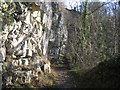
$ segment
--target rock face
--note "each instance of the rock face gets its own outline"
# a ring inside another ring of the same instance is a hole
[[[9,25],[5,23],[4,25],[0,25],[1,30],[0,31],[1,36],[0,39],[0,61],[4,61],[3,70],[3,87],[6,86],[11,85],[17,82],[24,83],[31,83],[31,80],[34,76],[37,80],[39,74],[47,73],[51,73],[50,62],[48,59],[48,55],[49,56],[51,60],[52,58],[59,59],[59,54],[63,54],[64,52],[66,42],[67,38],[67,33],[66,28],[64,24],[64,19],[63,14],[60,9],[59,4],[55,2],[47,3],[49,2],[40,3],[42,2],[36,2],[34,3],[30,3],[26,4],[28,5],[27,7],[25,3],[21,3],[17,4],[20,5],[22,13],[14,12],[18,15],[17,16],[13,15],[13,20]],[[14,4],[17,7],[16,3],[11,3],[13,4],[8,4],[10,5]],[[3,18],[0,19],[1,20],[0,22],[4,21]]]
[[[51,31],[50,38],[48,46],[49,49],[48,54],[55,59],[59,59],[60,54],[64,54],[65,47],[67,39],[67,31],[64,21],[65,17],[64,19],[64,12],[61,11],[60,4],[52,3],[51,2],[52,8],[52,12],[53,10],[52,17],[52,22],[53,20],[51,28],[52,30]]]
[[[2,89],[2,70],[3,72],[2,67],[3,63],[2,65],[2,60],[4,60],[4,54],[5,56],[4,52],[5,53],[3,48],[2,47],[2,31],[1,33],[2,29],[3,17],[2,13],[0,11],[0,89]]]

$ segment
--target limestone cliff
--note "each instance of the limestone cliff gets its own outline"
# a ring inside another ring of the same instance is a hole
[[[63,12],[61,12],[60,4],[56,2],[42,2],[24,3],[17,2],[13,3],[2,3],[0,8],[4,9],[0,12],[4,15],[0,17],[0,22],[2,22],[0,25],[0,60],[3,64],[3,87],[6,86],[13,84],[19,81],[19,83],[31,83],[32,78],[35,77],[38,81],[38,75],[40,74],[47,73],[51,73],[50,64],[50,60],[49,62],[48,57],[49,55],[50,59],[54,58],[57,60],[59,59],[59,55],[64,53],[65,46],[67,38],[67,32],[66,27],[64,24],[64,19]]]

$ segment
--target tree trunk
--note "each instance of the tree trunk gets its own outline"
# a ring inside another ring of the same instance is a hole
[[[120,53],[120,4],[119,4],[117,18],[118,16],[117,21],[117,27],[116,25],[117,29],[118,39],[118,53]]]

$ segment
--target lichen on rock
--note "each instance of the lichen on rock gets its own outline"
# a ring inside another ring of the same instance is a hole
[[[3,88],[8,86],[9,88],[9,85],[14,85],[20,83],[20,84],[24,84],[28,83],[31,84],[33,83],[32,78],[36,79],[34,80],[39,82],[40,80],[39,76],[42,75],[48,75],[52,73],[50,61],[51,57],[57,57],[57,59],[58,59],[60,51],[62,47],[63,46],[60,46],[62,41],[66,42],[66,38],[61,37],[66,35],[65,34],[67,33],[62,33],[62,30],[65,31],[65,26],[61,26],[63,25],[63,18],[62,14],[59,10],[59,6],[57,3],[53,2],[45,2],[38,4],[34,2],[28,3],[27,4],[23,2],[17,2],[15,3],[6,3],[10,8],[5,9],[5,12],[9,11],[14,9],[14,13],[9,14],[13,20],[10,24],[4,23],[3,27],[0,27],[2,29],[0,32],[0,46],[0,61],[4,61],[4,66],[3,79],[5,79],[3,82]],[[1,21],[6,22],[1,16],[0,15]],[[56,47],[52,46],[51,42],[57,45]],[[20,10],[23,13],[19,13],[19,8]],[[53,7],[53,3],[55,6],[57,7]],[[13,7],[10,6],[13,5]],[[47,58],[50,57],[50,59]],[[52,83],[51,80],[50,83]]]

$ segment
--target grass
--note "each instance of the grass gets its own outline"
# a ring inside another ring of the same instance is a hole
[[[33,78],[31,84],[32,87],[37,88],[35,87],[39,88],[52,87],[53,86],[57,76],[56,71],[53,69],[51,69],[51,73],[49,74],[50,73],[39,74],[38,78]]]
[[[27,90],[28,88],[28,90],[32,88],[41,88],[52,87],[54,85],[55,81],[57,78],[57,74],[55,70],[53,69],[51,69],[51,73],[49,74],[50,73],[39,74],[38,78],[34,77],[32,77],[31,82],[30,84],[26,83],[22,83],[18,81],[12,85],[7,86],[6,88],[12,88],[10,89],[17,88],[21,88]]]
[[[78,86],[76,87],[85,88],[119,88],[120,86],[120,69],[119,71],[120,65],[120,56],[115,56],[117,57],[114,57],[108,60],[106,60],[100,63],[95,67],[91,69],[86,70],[86,69],[79,70],[79,69],[74,70],[70,70],[69,72],[73,77],[74,75],[76,85]]]

